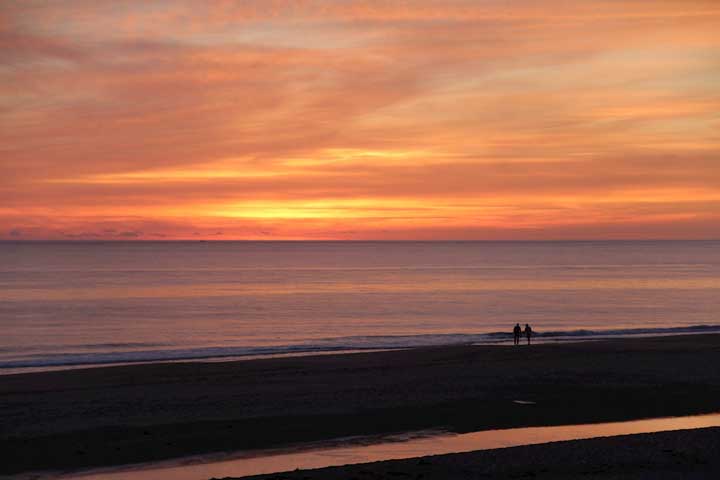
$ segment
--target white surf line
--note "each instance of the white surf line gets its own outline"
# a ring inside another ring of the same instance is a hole
[[[464,434],[454,434],[424,435],[419,431],[420,437],[406,436],[387,437],[383,443],[359,445],[340,445],[290,450],[263,450],[227,456],[221,460],[208,461],[210,457],[192,457],[180,460],[92,470],[64,475],[39,475],[21,477],[40,479],[44,478],[88,480],[154,480],[160,478],[171,478],[175,480],[205,480],[212,477],[236,477],[289,471],[297,469],[309,469],[453,453],[457,453],[570,440],[575,440],[601,437],[720,426],[720,413],[704,415],[662,418],[621,422],[543,427],[535,427],[482,431]]]

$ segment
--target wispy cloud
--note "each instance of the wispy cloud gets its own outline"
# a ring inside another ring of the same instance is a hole
[[[220,230],[225,238],[422,238],[717,237],[720,221],[720,135],[719,5],[714,1],[687,0],[566,2],[561,0],[499,2],[454,1],[380,2],[371,1],[123,2],[80,0],[76,2],[7,2],[0,5],[0,179],[0,232],[22,232],[22,238],[160,238],[210,237]]]

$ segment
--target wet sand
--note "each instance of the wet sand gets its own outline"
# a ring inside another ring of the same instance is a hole
[[[586,423],[720,412],[720,335],[695,335],[673,337],[617,340],[559,345],[443,347],[384,352],[217,363],[186,363],[139,365],[0,376],[0,449],[3,453],[0,475],[32,470],[67,469],[149,461],[214,452],[288,446],[292,444],[353,435],[369,435],[435,428],[461,432],[495,428]],[[531,401],[536,404],[517,404],[515,400]]]
[[[569,441],[483,451],[371,463],[248,477],[242,477],[246,480],[297,480],[397,479],[401,478],[431,480],[510,479],[566,479],[621,480],[720,479],[720,427],[713,428],[611,437],[587,440]]]

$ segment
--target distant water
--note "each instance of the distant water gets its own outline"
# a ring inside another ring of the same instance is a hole
[[[595,337],[720,331],[720,241],[596,242],[78,242],[0,242],[0,373],[83,365],[390,348],[425,345],[509,342],[509,331],[515,323],[530,323],[545,342]]]

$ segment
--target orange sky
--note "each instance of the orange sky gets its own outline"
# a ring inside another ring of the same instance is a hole
[[[276,1],[26,1],[0,2],[0,239],[511,239],[720,238],[720,1],[668,0]]]

